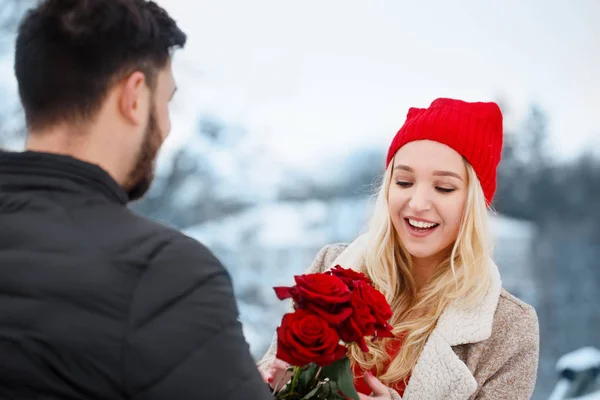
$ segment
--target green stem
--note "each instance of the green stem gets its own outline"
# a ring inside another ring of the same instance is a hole
[[[289,390],[293,393],[294,391],[298,380],[301,372],[301,367],[299,367],[295,366],[294,368],[293,366],[294,372],[294,374],[293,379],[291,385],[291,390]]]

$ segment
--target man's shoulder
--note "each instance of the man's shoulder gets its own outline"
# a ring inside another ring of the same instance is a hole
[[[167,253],[180,259],[197,260],[203,260],[213,262],[218,262],[218,261],[213,253],[206,245],[194,238],[174,228],[158,223],[156,228],[164,238],[160,246],[155,251],[154,257],[159,257]]]
[[[205,245],[201,242],[164,222],[152,219],[131,210],[130,214],[133,223],[137,225],[137,235],[142,239],[146,239],[152,243],[152,250],[148,256],[150,262],[162,259],[171,259],[175,258],[182,261],[187,260],[194,262],[199,260],[212,263],[219,263],[212,251]]]
[[[143,264],[137,291],[138,295],[143,292],[161,293],[189,293],[201,290],[205,295],[216,290],[223,290],[231,285],[231,277],[227,269],[208,247],[197,240],[173,228],[151,221],[155,231],[155,239],[150,240],[151,244],[150,254],[145,252],[146,260]]]

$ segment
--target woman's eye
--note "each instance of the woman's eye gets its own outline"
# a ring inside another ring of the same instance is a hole
[[[412,186],[412,184],[411,182],[403,181],[396,181],[396,184],[401,187],[408,187]]]
[[[456,189],[452,188],[436,187],[436,188],[439,192],[446,193],[450,193],[456,191],[454,190]]]

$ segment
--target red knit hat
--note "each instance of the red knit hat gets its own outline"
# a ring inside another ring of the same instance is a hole
[[[431,140],[447,145],[463,156],[473,167],[481,184],[488,204],[492,202],[496,189],[496,170],[501,158],[503,139],[503,119],[501,111],[498,105],[492,102],[467,102],[459,100],[444,98],[440,98],[433,101],[428,109],[414,108],[409,109],[406,121],[394,138],[389,148],[386,164],[386,168],[400,147],[409,142],[419,140]]]

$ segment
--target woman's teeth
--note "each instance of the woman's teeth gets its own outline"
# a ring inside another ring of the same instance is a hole
[[[409,224],[414,227],[418,228],[427,229],[432,228],[438,225],[439,224],[420,221],[415,220],[411,219],[408,219]]]

